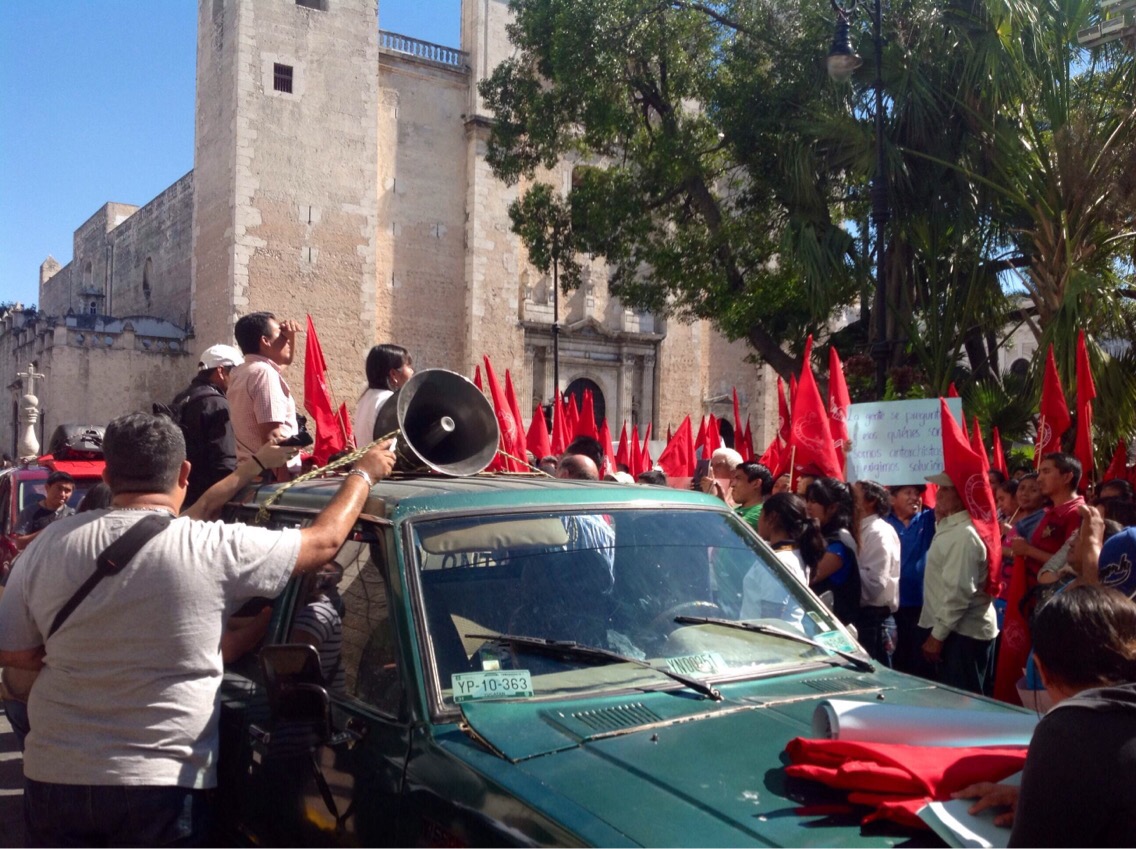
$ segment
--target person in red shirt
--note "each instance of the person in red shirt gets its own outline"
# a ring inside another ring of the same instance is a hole
[[[1046,562],[1080,526],[1081,518],[1078,511],[1084,500],[1075,492],[1083,471],[1080,462],[1071,455],[1056,452],[1045,455],[1038,469],[1038,485],[1043,495],[1049,498],[1052,503],[1029,539],[1015,538],[1011,544],[1013,555],[1024,557],[1027,571],[1027,591],[1037,585],[1039,572]]]

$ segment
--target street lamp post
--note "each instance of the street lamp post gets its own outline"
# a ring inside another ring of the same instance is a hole
[[[884,120],[882,66],[881,0],[873,0],[873,36],[875,56],[875,124],[876,172],[871,188],[871,218],[876,234],[876,281],[875,304],[876,340],[872,348],[872,355],[876,362],[876,380],[878,397],[882,400],[885,394],[890,351],[887,328],[887,305],[885,271],[885,231],[890,217],[884,147]],[[853,50],[849,36],[849,25],[858,5],[858,0],[853,0],[846,6],[841,6],[834,0],[830,0],[837,17],[834,39],[827,58],[827,69],[831,78],[838,81],[848,80],[863,61]]]

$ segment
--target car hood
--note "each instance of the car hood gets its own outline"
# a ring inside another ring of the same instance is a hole
[[[836,675],[768,688],[737,685],[724,688],[726,699],[716,703],[679,691],[569,703],[485,702],[466,704],[464,712],[471,734],[498,753],[505,775],[508,761],[527,778],[520,785],[533,785],[564,798],[626,837],[629,843],[644,845],[714,845],[853,846],[892,845],[910,836],[910,831],[880,827],[862,832],[858,814],[801,815],[799,807],[843,800],[816,784],[789,780],[783,772],[785,745],[796,736],[809,736],[813,711],[826,696],[815,685],[842,687],[841,698],[875,700],[882,695],[889,703],[998,710],[995,705],[897,675],[884,684],[878,676]],[[587,841],[587,827],[578,832]]]

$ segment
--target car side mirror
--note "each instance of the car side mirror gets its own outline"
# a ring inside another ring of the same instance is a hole
[[[263,647],[258,659],[263,674],[274,728],[284,725],[307,727],[323,742],[331,737],[330,700],[323,683],[318,654],[315,648],[306,644],[284,644]]]

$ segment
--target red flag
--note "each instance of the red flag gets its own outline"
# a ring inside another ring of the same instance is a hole
[[[988,572],[984,590],[988,595],[996,596],[1000,588],[1002,555],[1001,532],[998,524],[996,503],[987,473],[988,467],[984,455],[970,445],[949,410],[945,399],[941,399],[941,421],[945,470],[959,494],[987,551]]]
[[[566,417],[566,408],[562,402],[561,393],[557,389],[553,406],[553,425],[550,448],[551,454],[559,457],[564,451],[569,441]]]
[[[791,437],[791,415],[788,400],[785,393],[784,384],[782,379],[779,375],[777,382],[778,410],[778,429],[777,436],[780,438],[782,445],[788,444]]]
[[[828,410],[831,430],[842,475],[846,467],[846,447],[849,441],[847,425],[848,410],[851,402],[842,364],[834,344],[830,347],[829,364]]]
[[[304,375],[304,406],[316,425],[316,437],[313,449],[313,459],[317,466],[324,466],[331,455],[344,449],[347,444],[345,433],[338,419],[327,375],[327,369],[320,343],[310,315],[307,318]]]
[[[708,424],[706,440],[708,451],[704,453],[704,457],[708,457],[712,455],[714,451],[718,450],[722,445],[717,418],[711,413]]]
[[[638,441],[638,426],[631,428],[630,432],[629,455],[629,473],[635,478],[645,470],[641,467],[641,453]]]
[[[580,410],[578,406],[574,395],[569,394],[565,397],[566,413],[566,431],[568,435],[568,442],[571,442],[579,433],[578,429],[580,424]]]
[[[1085,341],[1085,331],[1081,330],[1078,335],[1076,358],[1077,426],[1074,454],[1082,464],[1082,474],[1078,488],[1084,493],[1095,476],[1095,468],[1092,433],[1092,403],[1097,395]]]
[[[521,410],[511,377],[510,369],[506,369],[506,384],[505,389],[511,412],[517,425],[517,435],[513,448],[510,453],[519,460],[523,467],[517,470],[524,471],[528,470],[526,438]]]
[[[703,449],[703,459],[709,459],[709,455],[705,453],[707,422],[706,417],[703,417],[700,422],[698,433],[694,440],[694,449]]]
[[[671,425],[668,422],[666,442],[669,443],[673,436],[673,433]]]
[[[1124,438],[1120,438],[1116,450],[1109,466],[1104,475],[1102,480],[1106,481],[1119,479],[1123,481],[1127,476],[1127,442]]]
[[[1035,457],[1035,465],[1039,466],[1042,458],[1048,453],[1061,451],[1061,438],[1070,426],[1071,418],[1058,373],[1054,356],[1052,343],[1048,348],[1039,412],[1039,418]]]
[[[960,418],[961,418],[960,427],[962,434],[966,438],[968,442],[971,442],[971,437],[968,430],[965,414],[965,412],[962,412]]]
[[[952,380],[949,385],[947,398],[960,397],[957,388]]]
[[[651,436],[652,424],[649,422],[646,429],[641,448],[640,455],[640,468],[641,472],[650,471],[653,465],[653,461],[650,455],[649,441]]]
[[[995,425],[992,429],[993,455],[993,467],[1007,477],[1009,477],[1008,465],[1007,465],[1000,435],[999,428]]]
[[[601,475],[605,473],[614,473],[616,470],[616,463],[612,447],[612,440],[609,427],[606,418],[603,421],[599,430],[599,440],[603,446],[605,459],[605,470],[600,470]]]
[[[694,444],[689,414],[684,419],[671,439],[659,457],[657,462],[659,466],[669,478],[691,478],[694,470]]]
[[[796,375],[790,375],[789,390],[789,400],[791,404],[798,391],[798,381]]]
[[[599,432],[596,425],[596,417],[593,394],[590,389],[585,389],[583,396],[583,406],[579,418],[579,423],[574,434],[578,436],[583,435],[599,439]]]
[[[750,421],[748,415],[747,417],[744,432],[743,440],[747,447],[747,455],[751,461],[755,456],[753,440],[750,428]]]
[[[473,380],[474,384],[478,390],[484,393],[484,389],[483,385],[480,364],[475,367],[475,374]]]
[[[621,436],[615,456],[616,469],[621,465],[630,472],[631,465],[629,448],[628,443],[628,430],[627,423],[625,420],[622,427]]]
[[[508,400],[499,383],[488,356],[484,356],[486,378],[500,430],[499,452],[488,468],[492,470],[515,471],[524,471],[524,466],[520,461],[504,455],[515,453],[520,431],[520,427],[514,417]]]
[[[984,472],[988,472],[990,468],[990,464],[983,440],[978,419],[976,415],[973,418],[973,428],[970,437],[971,448],[978,454],[983,464]]]
[[[807,341],[804,362],[797,388],[792,398],[791,421],[791,439],[789,445],[792,466],[791,473],[795,479],[798,471],[811,464],[817,466],[823,476],[843,479],[830,428],[828,412],[822,400],[809,363],[812,341],[811,334]]]
[[[779,476],[779,468],[781,467],[786,446],[782,445],[779,437],[775,435],[763,453],[758,460],[759,463],[767,467],[775,477]]]
[[[734,448],[741,456],[744,462],[751,458],[747,456],[743,439],[744,433],[740,417],[740,407],[736,387],[732,387],[732,392],[734,423]]]
[[[350,417],[348,413],[346,402],[340,405],[338,413],[339,420],[345,436],[346,443],[346,447],[355,447],[356,444]]]
[[[534,409],[533,415],[526,437],[526,447],[536,458],[538,462],[543,458],[552,454],[549,432],[542,407],[538,404]]]

